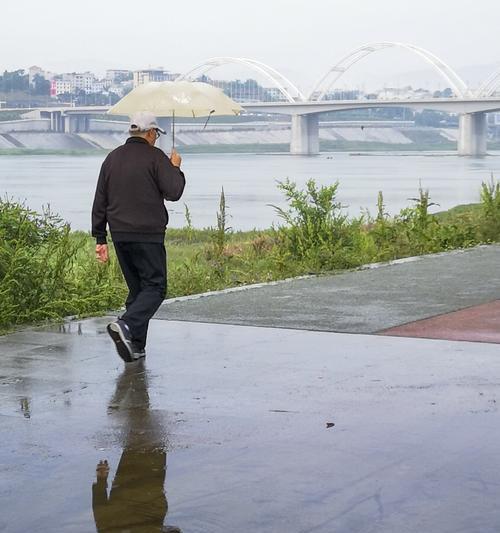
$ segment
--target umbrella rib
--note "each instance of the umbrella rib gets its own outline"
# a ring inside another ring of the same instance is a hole
[[[204,125],[203,129],[204,131],[212,115],[215,111],[216,110],[211,110]]]

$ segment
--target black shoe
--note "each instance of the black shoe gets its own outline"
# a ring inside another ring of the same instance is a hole
[[[139,348],[133,341],[132,344],[132,356],[134,360],[138,360],[142,358],[145,358],[146,354],[146,352],[144,348]]]
[[[134,361],[132,345],[130,332],[128,327],[124,321],[118,318],[118,320],[107,325],[107,331],[114,343],[118,354],[122,359],[126,363]]]

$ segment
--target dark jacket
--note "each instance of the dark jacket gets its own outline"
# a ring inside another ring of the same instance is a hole
[[[163,200],[178,201],[182,195],[185,184],[184,174],[179,168],[174,166],[161,149],[151,146],[145,139],[138,137],[130,137],[125,144],[112,151],[103,162],[99,176],[92,209],[92,235],[96,238],[97,244],[106,244],[106,227],[107,223],[114,241],[143,242],[163,242],[168,219],[168,214]]]

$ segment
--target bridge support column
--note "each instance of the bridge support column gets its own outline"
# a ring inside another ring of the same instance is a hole
[[[483,112],[481,113],[462,114],[460,117],[459,127],[458,154],[462,156],[483,156],[487,154],[487,114]]]
[[[297,155],[317,155],[319,152],[319,114],[309,114],[307,115],[292,115],[292,123],[291,136],[290,153]]]
[[[50,113],[51,127],[51,131],[54,132],[60,133],[64,131],[63,124],[63,120],[62,115],[60,111],[51,111]]]
[[[77,132],[80,133],[88,133],[89,131],[90,116],[88,115],[79,115],[77,118]]]
[[[64,133],[69,134],[75,133],[76,131],[76,122],[77,118],[73,116],[69,115],[64,115],[63,119],[64,121]]]
[[[81,114],[83,115],[75,115],[66,114],[64,117],[64,132],[69,134],[82,133],[88,133],[89,129],[89,115]]]

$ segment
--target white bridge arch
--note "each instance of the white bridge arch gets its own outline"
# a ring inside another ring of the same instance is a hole
[[[326,94],[339,79],[355,64],[369,55],[388,48],[400,48],[405,49],[420,56],[432,66],[449,84],[455,95],[459,97],[465,97],[469,94],[469,90],[466,84],[452,68],[432,53],[422,48],[409,44],[397,42],[380,42],[365,45],[354,50],[345,56],[337,63],[322,77],[308,97],[309,100],[316,101],[322,100]],[[500,71],[498,75],[500,79]]]
[[[478,88],[475,93],[477,97],[485,97],[483,98],[491,97],[500,87],[500,70],[497,71],[490,75]]]
[[[245,66],[262,75],[267,79],[281,92],[288,102],[306,101],[306,99],[303,93],[288,79],[280,73],[271,67],[261,62],[252,59],[231,57],[215,57],[209,59],[195,67],[186,73],[178,77],[177,80],[187,80],[199,77],[213,69],[228,64],[237,64]]]

